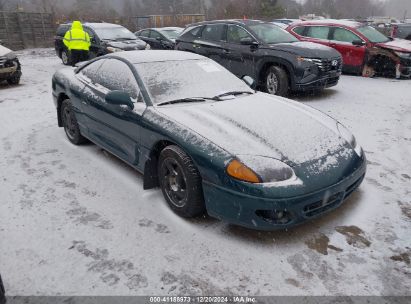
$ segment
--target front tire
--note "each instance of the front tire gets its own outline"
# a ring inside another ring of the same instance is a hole
[[[61,55],[61,57],[63,64],[68,66],[71,65],[70,55],[69,54],[67,50],[62,50]]]
[[[70,100],[68,99],[67,99],[63,101],[61,108],[61,114],[62,122],[66,135],[70,142],[76,145],[79,145],[84,143],[87,141],[81,134],[77,120]]]
[[[16,75],[15,75],[12,77],[8,79],[7,78],[7,83],[10,85],[18,85],[20,82],[21,76],[22,75],[18,74]]]
[[[173,145],[165,148],[160,155],[158,167],[158,171],[159,183],[165,198],[171,209],[180,216],[186,218],[193,218],[204,214],[206,210],[204,200],[200,173],[198,171],[190,157],[180,148],[177,146]]]
[[[265,92],[266,92],[273,95],[283,96],[287,96],[289,89],[289,87],[288,76],[286,72],[283,68],[276,66],[271,66],[267,71],[264,78],[264,86]]]

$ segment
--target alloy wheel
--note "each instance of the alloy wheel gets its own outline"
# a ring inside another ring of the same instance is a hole
[[[61,55],[62,55],[62,60],[63,64],[68,65],[68,61],[69,61],[67,52],[65,51],[63,51]]]
[[[278,89],[279,82],[277,77],[275,73],[274,72],[270,72],[267,76],[266,85],[268,93],[275,95],[277,93]]]
[[[182,167],[174,158],[168,158],[163,161],[161,168],[161,176],[166,194],[172,203],[174,205],[179,208],[183,207],[187,203],[187,199],[188,195],[186,178]]]
[[[74,139],[76,135],[76,124],[74,116],[71,110],[67,105],[63,110],[63,121],[64,129],[67,135],[70,139]]]

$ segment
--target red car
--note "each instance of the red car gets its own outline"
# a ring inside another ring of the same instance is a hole
[[[300,40],[313,42],[332,47],[339,51],[343,57],[343,71],[349,73],[356,73],[370,76],[376,74],[395,76],[398,78],[403,77],[411,78],[411,41],[389,38],[384,35],[375,29],[362,23],[352,21],[334,20],[313,20],[315,21],[295,22],[286,29]]]

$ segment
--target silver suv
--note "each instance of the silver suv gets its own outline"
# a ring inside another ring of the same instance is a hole
[[[21,70],[21,65],[15,53],[9,49],[5,47],[0,44],[0,82],[7,81],[11,85],[15,85],[19,84],[22,73]]]

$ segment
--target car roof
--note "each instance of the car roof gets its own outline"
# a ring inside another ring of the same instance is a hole
[[[196,60],[206,59],[206,57],[189,52],[170,50],[151,50],[147,51],[143,50],[138,50],[134,51],[129,51],[119,52],[114,55],[109,56],[112,57],[120,57],[125,59],[134,64],[143,63],[156,62],[173,61]]]
[[[260,21],[262,20],[246,19],[221,19],[223,20],[218,20],[206,21],[190,24],[189,26],[203,25],[221,23],[237,24],[241,25],[250,25],[254,24],[263,23],[269,24],[271,22]]]
[[[181,30],[181,31],[185,29],[181,27],[159,27],[157,28],[145,28],[138,31],[139,32],[146,30],[154,30],[159,31],[166,30],[164,31],[171,30]]]
[[[360,22],[354,21],[345,20],[329,19],[323,19],[321,20],[310,20],[292,23],[291,26],[302,25],[336,25],[349,27],[353,28],[357,28],[362,26],[365,24]]]
[[[123,27],[122,25],[109,23],[99,23],[85,22],[81,24],[84,26],[86,26],[94,29],[95,28],[108,28],[119,27]],[[66,23],[64,24],[60,24],[60,26],[71,26],[72,23]]]

